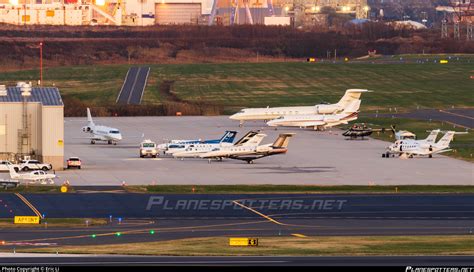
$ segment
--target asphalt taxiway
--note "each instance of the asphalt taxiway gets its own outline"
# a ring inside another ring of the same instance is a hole
[[[93,193],[91,194],[26,194],[22,196],[44,216],[43,222],[47,222],[49,218],[84,218],[84,223],[80,226],[69,228],[54,228],[43,225],[37,228],[24,229],[20,228],[5,228],[0,231],[0,239],[6,242],[4,248],[58,245],[79,245],[160,241],[186,238],[243,235],[247,237],[286,236],[335,236],[354,235],[358,236],[381,235],[472,235],[474,230],[474,195],[282,195],[166,195]],[[14,194],[0,194],[0,200],[18,215],[34,215],[33,210],[25,214],[25,204]],[[108,224],[100,226],[87,226],[86,218],[106,218],[111,220]],[[11,214],[4,209],[0,209],[0,217],[11,218]]]
[[[95,118],[95,123],[120,128],[125,139],[115,146],[102,143],[91,145],[87,139],[88,135],[81,132],[81,128],[85,123],[85,118],[65,118],[65,158],[76,156],[82,158],[83,168],[55,172],[60,176],[56,181],[57,185],[67,180],[73,185],[112,185],[119,186],[124,182],[129,185],[173,184],[267,184],[362,185],[406,185],[410,184],[455,185],[474,185],[474,170],[472,163],[438,155],[432,158],[400,159],[396,158],[384,159],[381,155],[390,143],[377,140],[353,141],[345,140],[338,129],[323,132],[301,129],[288,129],[284,128],[276,130],[269,128],[262,122],[248,122],[240,129],[237,122],[229,120],[227,116],[208,117],[198,116],[194,117],[141,117]],[[242,137],[247,131],[260,129],[269,136],[262,143],[272,143],[281,132],[295,132],[289,143],[289,150],[287,154],[273,156],[257,160],[251,165],[241,161],[229,160],[208,162],[202,159],[186,159],[182,161],[177,159],[160,157],[155,159],[139,157],[139,145],[142,133],[148,138],[160,143],[167,139],[213,139],[220,138],[226,130],[239,130],[237,137]],[[0,178],[8,178],[8,173],[1,173]]]

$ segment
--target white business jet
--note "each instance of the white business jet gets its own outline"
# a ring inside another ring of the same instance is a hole
[[[362,93],[370,91],[364,89],[348,89],[338,103],[332,104],[320,104],[313,106],[282,107],[266,108],[249,108],[243,109],[237,113],[228,117],[231,119],[240,121],[240,126],[242,126],[245,121],[265,120],[266,121],[278,118],[282,116],[305,115],[332,114],[341,113],[352,101],[360,99]]]
[[[334,114],[324,114],[302,115],[291,115],[283,116],[273,120],[267,122],[267,125],[274,127],[282,126],[291,127],[300,127],[304,128],[308,127],[312,127],[316,130],[324,129],[332,127],[343,124],[347,124],[351,121],[357,120],[360,106],[362,100],[353,100],[345,108],[342,113]]]
[[[115,128],[100,125],[96,125],[93,121],[89,108],[87,108],[87,118],[88,124],[84,128],[83,126],[82,131],[91,135],[89,138],[91,143],[95,145],[96,141],[104,141],[108,143],[108,144],[112,144],[116,145],[116,143],[122,140],[122,136],[119,130]]]

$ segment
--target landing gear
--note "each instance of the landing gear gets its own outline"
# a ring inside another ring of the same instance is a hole
[[[113,143],[112,142],[110,139],[108,142],[109,145]]]
[[[430,155],[427,157],[432,158],[432,154],[428,154]]]
[[[91,140],[91,144],[95,144],[96,143],[95,140]]]
[[[239,127],[243,127],[244,121],[240,121],[239,123]]]
[[[208,164],[212,163],[211,162],[211,159],[208,159]]]
[[[249,164],[253,164],[254,163],[253,160],[248,160],[247,163]]]

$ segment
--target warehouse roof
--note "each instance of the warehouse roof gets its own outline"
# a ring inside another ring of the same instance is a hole
[[[28,102],[37,102],[41,103],[46,106],[62,106],[63,102],[58,88],[54,87],[33,87],[31,91],[31,95],[28,99]],[[21,89],[18,87],[7,87],[7,96],[0,96],[0,103],[5,102],[22,102],[23,100],[21,93]]]

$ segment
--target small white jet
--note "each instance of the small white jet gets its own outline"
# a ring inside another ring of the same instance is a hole
[[[343,111],[342,113],[334,114],[324,114],[302,115],[292,115],[282,116],[276,119],[267,122],[267,125],[274,127],[280,126],[295,127],[300,127],[304,128],[308,127],[312,127],[316,130],[328,128],[343,124],[347,124],[351,121],[357,120],[360,106],[361,100],[357,99],[350,102]]]
[[[288,150],[288,146],[289,140],[295,133],[286,133],[284,134],[280,134],[274,143],[262,145],[251,143],[247,145],[226,146],[200,155],[201,158],[207,158],[211,163],[211,159],[215,159],[222,160],[222,158],[227,158],[246,161],[247,163],[252,164],[254,160],[269,156],[280,154],[285,154]],[[259,142],[268,135],[259,133],[256,136]]]
[[[440,130],[433,130],[426,139],[422,140],[414,140],[410,139],[398,140],[393,144],[388,147],[386,153],[382,154],[382,157],[390,157],[390,155],[398,155],[404,157],[412,158],[415,156],[428,156],[430,159],[435,154],[451,151],[449,148],[449,144],[453,139],[455,134],[461,134],[461,133],[450,131],[445,132],[444,136],[437,142],[435,142],[437,136]]]
[[[249,108],[243,109],[237,113],[229,117],[231,119],[240,121],[240,126],[242,126],[245,121],[265,120],[266,121],[275,119],[284,116],[305,115],[334,114],[341,113],[352,101],[360,99],[362,93],[370,91],[363,89],[348,89],[338,103],[332,104],[320,104],[313,106],[282,107],[266,108]]]
[[[112,144],[116,145],[116,143],[122,140],[122,136],[119,130],[115,128],[100,125],[96,125],[93,121],[89,108],[87,108],[87,118],[88,124],[84,128],[83,126],[82,131],[91,135],[89,138],[91,143],[95,145],[96,141],[104,141],[108,143],[108,144]]]
[[[11,180],[24,181],[32,183],[39,182],[41,182],[41,184],[45,184],[49,181],[50,184],[54,184],[54,179],[58,177],[54,174],[49,174],[42,170],[36,170],[31,172],[20,174],[15,171],[13,167],[9,167],[10,177]]]
[[[182,159],[187,158],[194,158],[198,157],[202,154],[217,150],[222,147],[229,146],[252,146],[260,144],[263,139],[259,133],[254,131],[249,131],[245,136],[240,139],[233,145],[228,143],[223,142],[215,144],[192,144],[183,150],[185,151],[178,151],[173,153],[173,157]]]
[[[186,151],[185,150],[190,147],[197,148],[214,148],[219,146],[232,145],[236,135],[237,135],[237,131],[226,131],[224,135],[220,139],[208,140],[171,140],[170,142],[158,145],[158,150],[164,150],[164,154],[173,155],[174,153]]]

